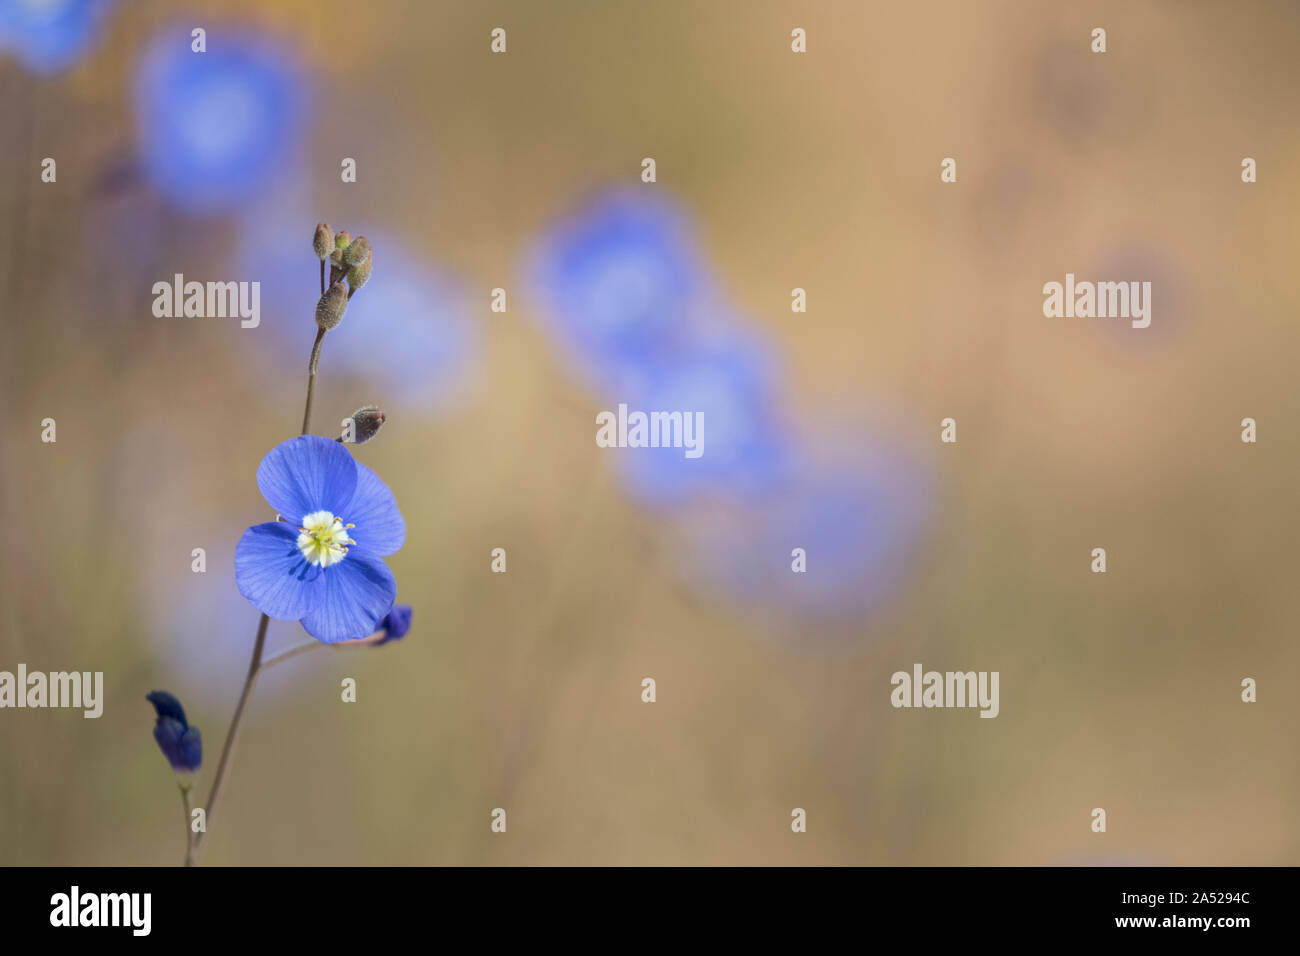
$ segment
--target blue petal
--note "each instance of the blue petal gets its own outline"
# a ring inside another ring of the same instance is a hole
[[[395,579],[383,561],[354,546],[341,562],[328,568],[324,576],[321,599],[311,611],[303,616],[301,623],[309,634],[322,642],[331,643],[362,638],[375,633],[379,622],[392,607],[396,593]]]
[[[324,569],[306,561],[297,546],[298,530],[285,522],[266,522],[249,528],[238,543],[235,556],[236,582],[241,594],[260,611],[277,620],[298,620],[318,603],[324,591],[323,583]]]
[[[184,728],[188,723],[183,708],[178,699],[173,695],[165,691],[156,690],[148,694],[146,699],[155,707],[158,718],[168,717],[178,721]]]
[[[269,452],[260,463],[257,474],[258,486],[269,505],[281,516],[295,523],[314,511],[327,510],[337,514],[352,500],[357,486],[357,469],[350,453],[339,442],[319,436],[307,435],[285,441]]]
[[[357,484],[353,500],[342,516],[347,523],[357,526],[350,534],[367,553],[380,556],[390,555],[400,549],[404,543],[406,530],[404,521],[391,491],[369,466],[356,462]]]

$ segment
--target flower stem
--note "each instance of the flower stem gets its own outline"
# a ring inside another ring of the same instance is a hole
[[[210,824],[225,780],[245,711],[260,672],[264,667],[281,661],[314,645],[314,641],[289,650],[263,663],[263,655],[269,620],[268,614],[261,614],[253,652],[246,678],[237,706],[227,733],[220,760],[205,807],[205,830],[187,839],[186,865],[197,865],[207,828]],[[309,363],[309,376],[301,435],[306,435],[309,431],[316,379],[325,329],[318,328]],[[187,832],[189,827],[188,787],[183,787],[182,792],[186,802]],[[322,261],[321,274],[322,295],[325,290],[325,267]]]
[[[309,431],[314,395],[317,373],[323,340],[327,330],[318,328],[310,359],[309,370],[309,375],[303,421],[301,434],[306,435]]]
[[[319,641],[313,639],[302,643],[291,648],[262,662],[261,666],[261,670],[265,670],[296,655],[324,645]]]
[[[269,618],[266,614],[261,614],[252,658],[244,685],[228,731],[222,753],[206,805],[205,832],[197,835],[192,856],[193,862],[197,863],[206,830],[211,823],[225,780],[247,704],[261,668],[262,658]]]
[[[190,794],[191,784],[187,781],[178,781],[178,787],[182,796],[184,815],[184,820],[186,835],[186,852],[184,865],[188,867],[194,865],[194,854],[195,842],[190,820],[191,814]]]

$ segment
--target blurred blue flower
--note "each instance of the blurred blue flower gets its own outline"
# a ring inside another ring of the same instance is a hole
[[[329,368],[383,384],[386,405],[390,396],[412,404],[433,405],[454,398],[464,387],[472,369],[472,358],[477,350],[476,328],[469,317],[463,293],[454,282],[408,252],[401,242],[385,235],[366,233],[373,249],[374,263],[372,277],[350,301],[343,323],[330,332],[327,345]],[[374,345],[382,337],[383,349]]]
[[[381,638],[375,642],[375,646],[398,640],[406,636],[410,629],[413,611],[412,606],[395,604],[379,625],[379,630],[382,634]]]
[[[97,38],[103,24],[116,0],[0,0],[0,52],[13,52],[29,70],[41,74],[55,73],[70,67],[85,53]]]
[[[192,53],[189,32],[169,28],[158,35],[141,56],[134,85],[139,154],[149,180],[172,203],[192,213],[214,213],[257,197],[288,172],[303,125],[307,99],[305,82],[285,48],[263,36],[212,31],[208,34],[206,53]]]
[[[350,301],[343,321],[327,335],[322,363],[325,374],[353,376],[382,387],[385,410],[444,405],[458,399],[474,376],[478,346],[477,330],[470,317],[463,290],[454,281],[414,255],[400,239],[381,231],[352,229],[355,235],[365,234],[373,247],[373,276]],[[261,282],[263,325],[284,344],[271,351],[296,378],[306,360],[316,329],[312,315],[319,296],[318,265],[301,225],[318,217],[306,212],[296,216],[280,210],[248,222],[236,268]]]
[[[685,219],[675,205],[649,192],[619,191],[603,195],[569,219],[553,227],[542,237],[527,268],[528,280],[542,304],[541,317],[579,371],[598,384],[618,383],[627,367],[673,355],[690,332],[694,315],[710,298],[708,280]]]
[[[798,449],[796,466],[779,491],[758,507],[743,510],[726,523],[707,524],[695,530],[700,576],[764,613],[779,609],[793,614],[857,620],[860,614],[884,603],[905,581],[928,523],[932,505],[932,480],[929,471],[911,449],[879,435],[874,446],[850,452],[838,447],[827,461],[810,449]],[[804,549],[806,571],[793,571],[794,549]]]
[[[736,498],[771,490],[787,467],[787,434],[774,406],[779,391],[775,365],[758,337],[737,325],[716,333],[678,357],[644,364],[626,375],[622,386],[610,395],[610,400],[628,404],[629,410],[698,413],[702,427],[699,457],[687,458],[682,448],[630,448],[619,452],[629,490],[644,504],[658,507],[678,505],[698,496],[717,495]]]
[[[1151,300],[1143,300],[1149,311],[1150,325],[1144,329],[1133,329],[1129,320],[1109,320],[1082,324],[1087,335],[1102,337],[1112,345],[1136,357],[1154,359],[1172,344],[1193,334],[1205,313],[1196,306],[1204,297],[1197,285],[1200,277],[1188,274],[1172,255],[1172,241],[1165,237],[1153,238],[1151,229],[1144,233],[1135,225],[1134,230],[1140,237],[1129,237],[1102,250],[1089,270],[1078,277],[1097,281],[1150,282]]]
[[[146,696],[155,708],[157,716],[154,732],[155,740],[172,767],[176,772],[191,773],[197,771],[201,765],[202,753],[201,737],[198,728],[189,726],[182,706],[176,697],[167,692],[156,690]]]
[[[355,460],[342,444],[320,436],[306,435],[284,441],[265,456],[258,468],[257,483],[266,501],[283,519],[251,526],[238,543],[235,558],[236,582],[242,595],[261,612],[277,620],[299,620],[308,634],[327,644],[371,636],[393,605],[397,583],[381,558],[400,550],[405,538],[405,523],[391,491],[371,469]]]
[[[231,575],[193,572],[188,562],[174,560],[175,554],[188,555],[195,542],[205,544],[207,568],[232,567],[236,541],[228,532],[238,519],[230,514],[191,515],[162,522],[145,522],[139,527],[155,541],[138,590],[147,616],[147,631],[157,665],[188,685],[187,700],[192,707],[221,710],[229,706],[229,689],[243,682],[257,627],[257,613],[250,607],[244,610],[243,600]],[[310,677],[311,667],[272,667],[259,678],[259,688],[268,689],[279,707]],[[293,628],[271,628],[267,634],[266,659],[299,644],[302,636]],[[178,472],[156,459],[158,470],[173,480]],[[160,506],[160,513],[182,514]],[[149,446],[157,449],[155,434]],[[168,493],[157,501],[171,501]],[[183,448],[183,438],[174,447]]]

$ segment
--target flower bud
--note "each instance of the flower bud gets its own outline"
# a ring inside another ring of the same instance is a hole
[[[338,325],[342,319],[347,305],[348,295],[347,288],[341,280],[333,284],[319,300],[315,312],[316,323],[320,329],[327,331]]]
[[[170,693],[155,690],[145,697],[154,707],[157,715],[154,733],[155,741],[176,773],[192,773],[200,769],[202,758],[201,736],[198,728],[189,725],[180,702]]]
[[[353,292],[363,287],[370,278],[373,261],[373,255],[368,255],[362,263],[350,267],[347,272],[347,280]]]
[[[323,261],[335,247],[335,239],[331,228],[326,222],[317,224],[313,241],[313,248],[318,258]]]
[[[349,417],[352,423],[352,434],[351,443],[358,444],[365,443],[377,435],[386,420],[386,415],[381,409],[373,405],[367,405],[360,408]]]
[[[335,248],[342,250],[346,249],[352,242],[352,236],[346,229],[336,234],[334,241]]]
[[[369,241],[363,236],[354,240],[343,252],[343,260],[349,266],[357,266],[363,264],[369,258],[371,251]]]

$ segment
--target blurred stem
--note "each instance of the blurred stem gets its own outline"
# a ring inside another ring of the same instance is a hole
[[[301,434],[305,435],[309,432],[317,373],[323,340],[327,330],[319,327],[313,347],[309,367],[309,375],[303,421]]]
[[[195,847],[194,834],[190,823],[191,811],[190,793],[191,785],[188,781],[178,781],[178,786],[182,797],[184,814],[184,820],[186,836],[186,852],[184,865],[188,867],[194,865],[194,851]]]
[[[244,685],[228,731],[222,753],[206,805],[205,831],[196,836],[192,858],[197,864],[204,837],[211,824],[227,773],[247,705],[260,670],[269,618],[266,614],[261,614],[252,658]]]

